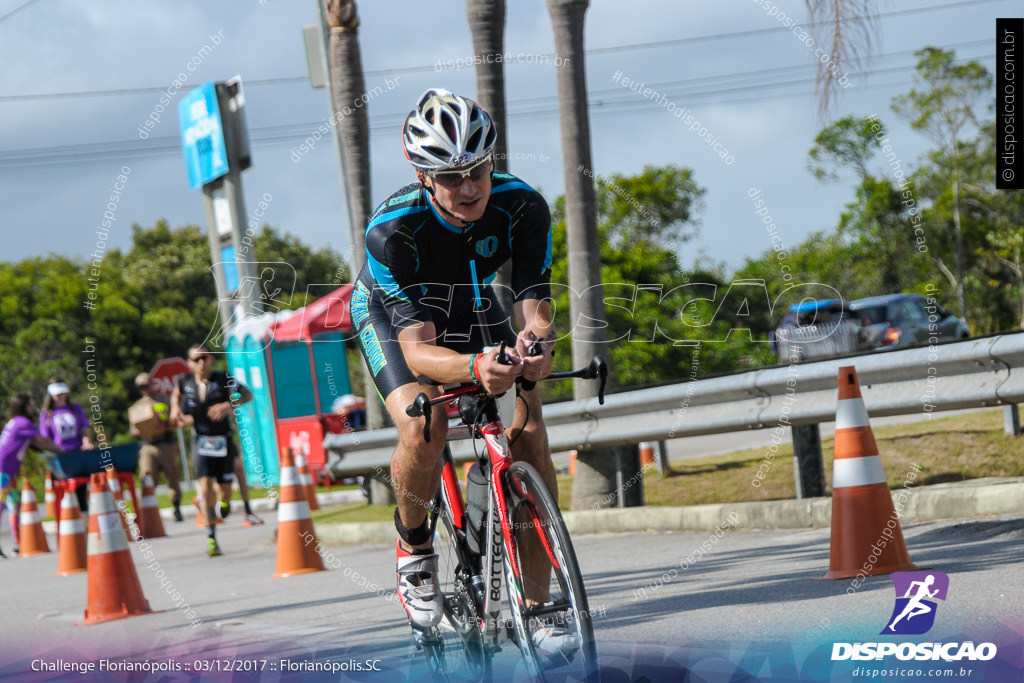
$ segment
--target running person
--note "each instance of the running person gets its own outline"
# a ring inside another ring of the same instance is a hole
[[[396,512],[398,594],[414,629],[436,626],[442,618],[441,596],[436,584],[437,562],[428,528],[428,508],[441,480],[441,455],[446,439],[446,416],[440,408],[435,409],[431,442],[424,442],[421,422],[406,416],[405,409],[425,387],[415,381],[421,375],[445,383],[479,381],[490,394],[501,394],[514,386],[517,375],[533,381],[550,375],[555,335],[550,304],[551,226],[548,204],[540,194],[515,176],[493,172],[492,148],[497,135],[489,114],[475,102],[442,89],[427,90],[403,124],[404,150],[415,170],[417,182],[401,188],[381,204],[370,219],[366,231],[366,263],[355,282],[350,309],[363,353],[377,390],[397,428],[399,439],[391,464],[398,505]],[[520,391],[514,419],[508,429],[513,458],[531,463],[541,474],[557,498],[557,483],[550,455],[538,390]],[[517,335],[488,284],[501,265],[511,260]],[[480,353],[483,343],[473,304],[479,294],[493,342],[507,341],[512,365],[498,364],[495,352]],[[544,549],[537,543],[524,549],[524,570],[533,585],[548,585]],[[562,651],[576,647],[563,630],[537,623],[533,638],[543,650]],[[527,358],[527,346],[540,339],[543,354]],[[547,600],[547,595],[534,595],[532,602]]]
[[[212,358],[208,349],[200,344],[189,347],[187,359],[194,372],[180,377],[171,399],[171,424],[178,426],[193,425],[193,462],[208,529],[208,552],[211,558],[222,554],[215,535],[216,524],[215,507],[217,496],[215,484],[220,484],[225,502],[230,500],[232,483],[235,477],[238,449],[233,437],[230,419],[234,407],[252,400],[253,396],[249,390],[224,371],[213,371],[211,366]],[[230,507],[222,507],[222,517],[226,517]],[[254,517],[246,499],[246,512]]]

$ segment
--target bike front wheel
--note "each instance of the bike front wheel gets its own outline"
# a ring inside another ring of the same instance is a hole
[[[515,539],[513,557],[506,559],[506,574],[511,612],[519,646],[530,673],[542,680],[565,680],[598,681],[599,672],[591,612],[572,543],[555,500],[537,470],[527,463],[518,462],[511,465],[506,475],[505,488],[510,522]]]

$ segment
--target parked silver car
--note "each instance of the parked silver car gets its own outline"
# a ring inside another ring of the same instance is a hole
[[[849,307],[862,326],[860,344],[863,349],[889,350],[930,344],[930,337],[935,337],[934,341],[944,341],[969,338],[970,334],[966,324],[931,298],[916,294],[891,294],[850,301]]]

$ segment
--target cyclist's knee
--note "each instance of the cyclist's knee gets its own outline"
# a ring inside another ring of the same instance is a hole
[[[399,440],[404,451],[409,454],[416,456],[433,460],[440,456],[443,449],[447,432],[447,426],[444,420],[437,420],[432,424],[431,435],[431,440],[428,444],[423,437],[423,421],[408,418],[401,421],[397,426]]]

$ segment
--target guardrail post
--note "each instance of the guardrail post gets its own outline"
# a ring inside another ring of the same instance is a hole
[[[385,481],[373,474],[365,475],[365,486],[368,496],[368,502],[373,505],[380,505],[384,506],[394,504],[398,501],[397,500],[393,488]]]
[[[1004,429],[1005,433],[1015,437],[1021,435],[1021,429],[1018,406],[1017,404],[1006,404],[1004,407]]]
[[[616,472],[617,504],[619,508],[644,506],[643,477],[640,463],[639,444],[632,445],[620,446],[613,448],[616,456]]]
[[[794,452],[794,469],[797,498],[820,497],[825,496],[825,481],[819,425],[815,424],[791,426],[792,433]]]

